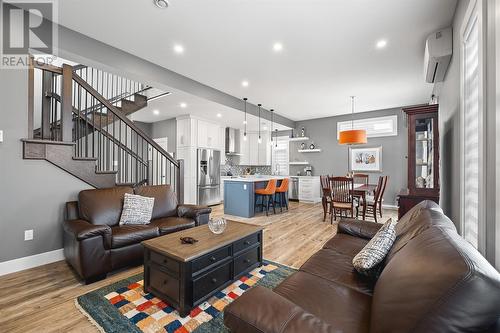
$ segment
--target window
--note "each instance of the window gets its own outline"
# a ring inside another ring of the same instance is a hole
[[[483,141],[481,136],[482,130],[482,99],[483,95],[481,82],[482,78],[480,57],[481,38],[480,40],[481,29],[479,13],[476,3],[471,3],[469,14],[466,18],[464,27],[462,31],[462,43],[461,47],[462,57],[461,91],[462,97],[461,105],[462,137],[461,141],[462,159],[462,191],[461,195],[462,205],[461,221],[463,237],[475,247],[483,251],[484,238],[482,234],[484,220],[482,212],[483,208],[481,204],[483,196],[481,192],[483,175],[482,168],[483,162],[482,155]]]
[[[367,133],[367,137],[372,137],[395,136],[398,134],[397,119],[397,114],[392,116],[388,116],[372,118],[360,119],[352,121],[345,121],[337,123],[337,140],[339,137],[339,132],[341,131],[353,129],[365,129]]]
[[[282,136],[280,137],[274,138],[272,149],[272,173],[279,175],[289,175],[289,144],[288,137]]]

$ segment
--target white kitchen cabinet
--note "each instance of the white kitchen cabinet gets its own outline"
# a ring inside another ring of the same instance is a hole
[[[240,165],[271,165],[271,149],[269,141],[269,136],[267,132],[260,133],[262,141],[259,145],[259,137],[258,132],[248,132],[246,142],[243,138],[243,133],[241,133],[240,146],[240,153],[242,154],[240,157]]]
[[[320,177],[299,177],[299,201],[314,202],[321,202],[321,194]]]
[[[197,121],[198,123],[197,139],[198,147],[205,148],[220,149],[220,126],[214,123],[198,119]]]
[[[197,145],[197,120],[193,119],[189,117],[178,117],[176,120],[177,126],[176,124],[176,129],[177,135],[176,133],[177,144],[176,142],[177,147],[191,147]]]

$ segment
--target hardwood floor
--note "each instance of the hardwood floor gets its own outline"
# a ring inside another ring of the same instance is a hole
[[[124,270],[109,275],[107,279],[87,286],[81,284],[73,272],[63,260],[55,263],[0,277],[0,332],[98,332],[96,328],[75,308],[74,301],[77,296],[107,285],[135,274],[142,272],[142,266]],[[328,222],[322,222],[323,212],[320,204],[291,203],[289,211],[267,217],[263,214],[252,219],[242,219],[243,222],[265,225],[264,236],[264,258],[294,267],[299,267],[329,239],[336,233],[336,222],[332,225]],[[223,216],[223,206],[213,207],[213,217]],[[390,217],[394,217],[396,211],[384,211],[383,221]]]

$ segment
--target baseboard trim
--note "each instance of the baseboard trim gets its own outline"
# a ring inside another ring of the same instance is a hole
[[[11,260],[0,263],[0,276],[44,265],[58,261],[63,260],[64,258],[63,248],[51,251],[34,255]]]

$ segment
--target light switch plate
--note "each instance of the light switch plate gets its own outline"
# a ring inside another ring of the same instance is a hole
[[[33,229],[29,230],[25,230],[24,233],[24,240],[26,241],[33,240]]]
[[[3,130],[0,130],[0,142],[3,142]]]

